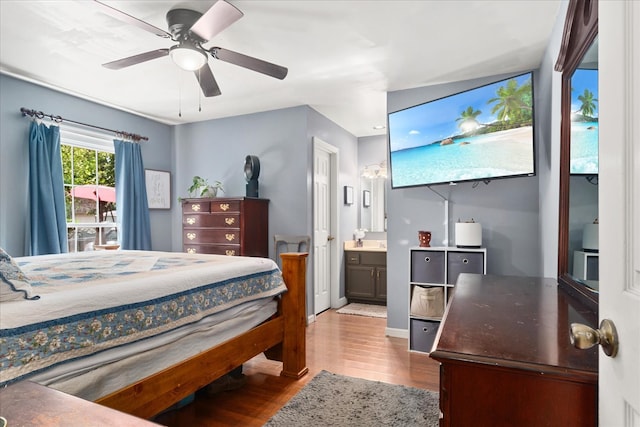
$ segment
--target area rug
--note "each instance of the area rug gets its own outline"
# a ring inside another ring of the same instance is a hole
[[[355,426],[359,427],[394,426],[418,426],[437,427],[439,423],[439,396],[436,392],[410,387],[360,379],[334,374],[323,370],[315,377],[264,425],[268,427],[294,426],[298,427],[313,426]]]
[[[364,304],[358,303],[351,303],[337,310],[337,313],[342,314],[347,314],[364,316],[369,317],[387,318],[387,310],[386,306]]]

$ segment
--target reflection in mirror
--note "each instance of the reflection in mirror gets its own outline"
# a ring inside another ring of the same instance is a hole
[[[385,192],[387,173],[386,160],[375,164],[366,165],[362,171],[360,181],[361,185],[359,209],[360,207],[360,227],[373,232],[382,232],[386,231],[386,196]],[[364,191],[370,191],[370,205],[365,207],[362,199]]]
[[[581,117],[593,122],[592,118],[598,118],[596,95],[585,94],[586,87],[578,88],[581,78],[579,70],[597,70],[598,66],[598,0],[569,0],[561,46],[555,66],[556,71],[562,72],[560,156],[559,169],[559,223],[558,246],[558,280],[560,288],[583,303],[587,307],[597,312],[599,296],[591,287],[585,285],[586,279],[577,281],[574,274],[580,270],[580,263],[597,261],[597,257],[589,257],[576,255],[583,245],[581,236],[587,228],[595,229],[593,211],[585,206],[597,206],[597,199],[593,198],[587,203],[588,193],[598,190],[587,186],[598,182],[596,172],[592,171],[583,176],[571,172],[573,118]],[[583,107],[583,101],[593,106],[592,111]],[[591,163],[582,158],[579,163]],[[595,130],[586,128],[590,126],[584,128],[584,132]],[[572,154],[579,154],[577,147]],[[573,140],[577,140],[577,135],[573,135]],[[570,247],[570,235],[573,242]],[[582,96],[582,100],[577,97]]]
[[[598,261],[598,193],[597,178],[589,180],[581,176],[572,176],[570,180],[569,221],[569,271],[575,280],[584,284],[595,290],[598,290],[598,278],[599,274]]]
[[[584,56],[571,78],[571,107],[570,158],[568,248],[568,271],[573,279],[598,291],[599,262],[598,251],[598,118],[598,42],[597,37]]]

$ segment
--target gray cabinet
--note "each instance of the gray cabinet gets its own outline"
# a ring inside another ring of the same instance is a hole
[[[430,352],[448,301],[453,292],[457,278],[462,273],[471,273],[486,274],[486,249],[482,248],[476,249],[449,247],[410,248],[409,318],[409,349],[413,351]]]
[[[364,251],[360,250],[352,251],[346,250],[346,257],[345,280],[345,294],[349,302],[355,302],[379,304],[386,305],[386,290],[387,286],[386,277],[386,252],[375,251]]]

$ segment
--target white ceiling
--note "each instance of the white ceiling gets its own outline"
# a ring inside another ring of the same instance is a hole
[[[373,129],[374,125],[386,123],[386,92],[538,68],[559,10],[560,0],[472,0],[394,1],[228,0],[244,13],[244,17],[215,37],[205,47],[219,46],[288,67],[288,76],[282,81],[210,58],[209,62],[222,92],[222,96],[203,98],[193,73],[182,72],[166,57],[115,71],[101,67],[102,63],[175,44],[103,13],[93,1],[12,1],[0,0],[0,72],[19,77],[169,124],[193,122],[307,104],[357,137],[385,133]],[[162,29],[167,29],[165,13],[178,6],[205,12],[215,0],[178,2],[170,1],[103,1],[111,6]],[[65,116],[62,106],[60,111],[45,112]],[[182,117],[177,117],[181,103]]]

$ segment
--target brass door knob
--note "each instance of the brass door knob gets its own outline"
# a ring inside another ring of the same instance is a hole
[[[604,352],[608,356],[615,357],[617,353],[619,344],[617,333],[614,323],[608,319],[603,319],[600,325],[599,329],[594,329],[586,325],[578,323],[572,323],[570,329],[570,339],[573,346],[579,349],[588,349],[600,343]]]

